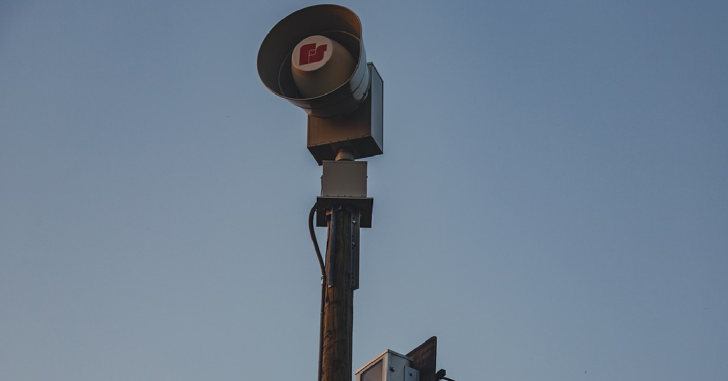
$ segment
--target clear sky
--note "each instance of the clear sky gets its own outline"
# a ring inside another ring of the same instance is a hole
[[[725,381],[728,377],[728,5],[725,1],[402,1],[342,1],[361,16],[368,59],[376,64],[385,82],[385,155],[369,159],[369,193],[374,199],[373,228],[362,232],[361,288],[355,293],[354,369],[388,348],[404,354],[434,334],[439,338],[438,365],[457,381],[682,380]],[[261,41],[277,20],[312,3],[297,1],[0,0],[0,381],[316,380],[320,272],[307,232],[307,213],[319,192],[321,171],[305,147],[305,113],[270,93],[256,75],[256,56]]]

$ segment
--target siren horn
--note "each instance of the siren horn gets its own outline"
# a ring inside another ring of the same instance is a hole
[[[361,23],[357,15],[345,7],[334,5],[316,5],[299,10],[291,14],[276,24],[265,38],[258,52],[257,67],[259,75],[264,85],[275,94],[303,109],[311,116],[324,119],[335,118],[347,115],[354,111],[367,97],[370,85],[370,74],[362,41],[362,30]]]

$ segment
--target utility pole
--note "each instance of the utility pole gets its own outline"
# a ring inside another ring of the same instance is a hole
[[[307,148],[319,166],[323,166],[322,191],[316,202],[316,227],[328,226],[328,240],[325,266],[313,232],[313,208],[309,217],[310,229],[316,252],[325,280],[322,290],[322,316],[319,351],[319,381],[352,381],[353,291],[359,287],[359,228],[372,228],[373,199],[367,196],[367,162],[355,160],[383,154],[383,81],[373,63],[367,61],[363,43],[361,21],[353,11],[339,5],[314,5],[294,12],[277,23],[264,39],[258,53],[257,65],[260,78],[264,85],[276,95],[305,110],[308,115]]]
[[[336,206],[327,213],[329,225],[329,237],[326,262],[327,266],[327,286],[325,302],[323,354],[323,381],[350,381],[352,372],[352,343],[353,321],[353,286],[356,275],[353,271],[355,258],[353,254],[356,245],[358,213],[340,206]]]
[[[373,198],[367,196],[367,162],[356,160],[383,154],[384,81],[373,63],[367,61],[363,43],[361,22],[354,12],[342,6],[325,4],[307,7],[294,12],[279,21],[265,37],[258,52],[257,63],[259,77],[265,86],[276,95],[307,112],[307,147],[317,164],[322,167],[321,192],[309,214],[309,230],[322,274],[318,375],[318,381],[352,381],[353,291],[359,288],[359,228],[372,228]],[[357,380],[398,381],[450,381],[443,369],[435,372],[437,339],[433,337],[405,356],[388,350],[357,371]],[[325,262],[314,233],[314,214],[317,227],[329,227]]]

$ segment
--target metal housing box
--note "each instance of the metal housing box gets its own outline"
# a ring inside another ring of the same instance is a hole
[[[340,205],[359,210],[360,214],[359,222],[361,227],[370,229],[372,220],[373,198],[367,198],[367,162],[361,161],[328,161],[323,161],[322,190],[321,196],[317,198],[317,206],[318,210],[316,224],[320,227],[327,226],[325,210]]]
[[[334,160],[339,148],[345,148],[353,154],[356,159],[374,156],[383,153],[383,81],[378,72],[372,63],[366,64],[371,72],[369,94],[356,110],[345,116],[332,119],[326,119],[308,115],[308,126],[307,147],[320,166],[325,160]]]
[[[367,194],[367,162],[361,161],[323,161],[322,189],[321,197],[351,197],[366,198]]]
[[[418,371],[410,367],[412,362],[410,358],[406,356],[390,350],[386,350],[381,354],[356,371],[356,381],[418,381],[419,377]]]

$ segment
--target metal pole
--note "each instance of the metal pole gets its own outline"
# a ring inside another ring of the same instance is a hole
[[[327,247],[326,263],[327,271],[327,285],[325,303],[323,353],[322,367],[323,371],[323,381],[351,381],[352,367],[353,298],[353,282],[357,276],[354,271],[354,251],[358,234],[352,234],[358,227],[358,213],[341,207],[335,207],[326,213],[329,218],[329,241]]]

